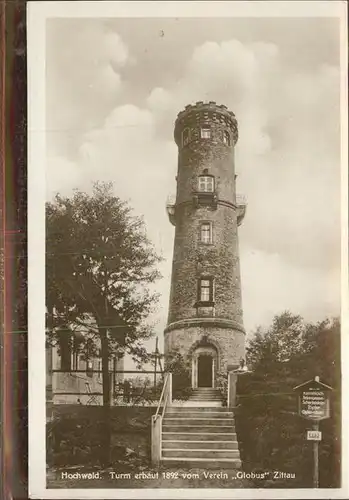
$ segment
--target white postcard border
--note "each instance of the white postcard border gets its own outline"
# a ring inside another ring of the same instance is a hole
[[[28,61],[28,298],[28,327],[29,333],[28,350],[29,390],[29,488],[30,498],[52,499],[129,498],[187,498],[300,498],[347,498],[349,490],[348,476],[344,471],[349,470],[348,447],[349,402],[343,398],[343,394],[347,394],[349,375],[348,363],[344,362],[348,347],[349,318],[348,313],[349,294],[348,289],[348,171],[347,68],[347,4],[343,1],[263,1],[165,2],[161,1],[151,2],[144,1],[126,2],[107,1],[69,2],[29,2],[27,21]],[[341,120],[342,154],[341,196],[342,202],[342,401],[342,488],[338,489],[130,489],[46,489],[46,467],[45,342],[45,167],[46,156],[45,131],[45,87],[46,19],[57,17],[87,18],[102,17],[230,17],[337,17],[341,19],[341,107],[343,111]]]

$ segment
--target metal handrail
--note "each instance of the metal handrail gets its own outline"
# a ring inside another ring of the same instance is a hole
[[[154,417],[155,422],[157,418],[158,418],[162,400],[163,400],[165,391],[166,388],[169,380],[170,375],[171,374],[167,373],[165,379],[161,394],[158,405],[156,413]],[[165,407],[168,397],[168,393],[166,396],[166,400],[164,400],[164,405]]]
[[[162,417],[164,417],[165,412],[167,404],[167,402],[169,398],[169,392],[167,389],[166,398],[165,396],[162,412]]]

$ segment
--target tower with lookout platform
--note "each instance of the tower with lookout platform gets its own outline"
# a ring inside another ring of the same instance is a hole
[[[165,331],[165,355],[176,349],[190,362],[192,389],[203,388],[216,389],[218,372],[227,372],[228,366],[237,367],[245,355],[245,336],[242,307],[238,236],[238,229],[244,218],[246,206],[244,200],[236,194],[236,179],[234,154],[238,136],[238,127],[235,115],[224,106],[211,102],[198,102],[194,105],[188,105],[178,115],[175,123],[174,138],[178,148],[177,192],[175,202],[166,206],[170,221],[175,227],[175,232],[168,322]]]

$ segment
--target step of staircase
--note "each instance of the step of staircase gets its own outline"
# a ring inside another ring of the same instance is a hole
[[[203,400],[202,406],[192,407],[169,407],[166,411],[162,423],[161,461],[169,466],[212,468],[227,468],[231,469],[241,467],[241,463],[235,427],[234,413],[226,408],[220,407],[204,406],[208,403]],[[216,391],[199,389],[197,398],[210,398],[217,397]],[[202,395],[203,391],[207,394]]]
[[[191,396],[189,397],[189,401],[210,401],[219,402],[222,400],[221,393],[217,389],[211,388],[198,388],[193,390]]]
[[[217,395],[221,396],[221,394],[220,392],[215,390],[205,391],[199,391],[193,390],[191,393],[191,395]]]
[[[191,390],[198,391],[218,391],[218,389],[213,387],[197,387]]]
[[[192,389],[192,393],[218,393],[219,395],[220,391],[217,389],[213,388],[194,388],[196,389]]]
[[[230,440],[221,441],[217,440],[211,441],[213,440],[197,440],[193,441],[189,440],[163,440],[163,450],[175,449],[188,450],[198,450],[202,449],[236,450],[238,449],[238,443]]]
[[[188,400],[191,402],[196,402],[200,403],[215,402],[220,403],[221,401],[221,399],[217,397],[211,398],[210,399],[199,397],[193,397]]]
[[[162,461],[165,466],[173,468],[174,467],[190,469],[196,468],[213,469],[239,469],[241,466],[241,460],[233,458],[234,459],[223,459],[193,458],[189,459],[185,457],[163,457]]]
[[[193,395],[221,395],[220,391],[212,390],[203,391],[201,390],[194,390],[190,393]]]
[[[225,425],[234,425],[235,422],[233,418],[213,417],[208,414],[210,416],[204,417],[189,417],[185,416],[177,417],[169,417],[165,416],[163,420],[163,425],[167,426],[176,425],[191,425],[194,427],[205,425],[215,425],[223,423]]]
[[[180,432],[184,433],[193,432],[207,432],[216,433],[235,432],[235,426],[224,425],[205,425],[199,426],[193,427],[195,426],[189,424],[187,425],[184,424],[180,425],[171,425],[163,424],[163,432]]]
[[[167,412],[166,418],[213,418],[218,417],[216,418],[230,419],[234,419],[234,415],[233,412],[228,412],[218,411],[214,408],[208,408],[212,411],[202,411],[198,408],[186,408],[186,412],[181,409],[176,409],[176,411]],[[220,410],[220,408],[217,409]]]
[[[207,432],[206,433],[200,432],[166,432],[166,431],[162,433],[162,441],[173,441],[177,440],[184,441],[212,441],[212,440],[221,442],[224,441],[230,441],[234,442],[238,439],[236,433],[232,432],[227,433],[221,432],[217,433]]]
[[[192,389],[192,393],[198,393],[203,394],[207,393],[216,394],[220,394],[220,391],[218,389],[210,388],[195,388],[197,389]]]
[[[176,458],[184,456],[189,459],[190,458],[208,458],[208,454],[210,459],[216,458],[231,459],[233,458],[238,459],[240,458],[239,450],[229,449],[215,449],[211,448],[203,449],[167,449],[163,448],[162,453],[162,457],[169,457]]]
[[[222,401],[220,400],[208,401],[194,401],[187,399],[189,400],[183,401],[174,401],[172,404],[173,407],[180,408],[184,408],[188,407],[195,408],[200,407],[201,409],[204,405],[206,407],[217,408],[222,408]]]
[[[213,406],[215,407],[207,406],[199,406],[191,407],[179,405],[180,406],[173,406],[175,405],[168,407],[166,410],[166,416],[167,414],[176,413],[181,413],[185,414],[195,412],[195,413],[200,412],[200,414],[203,412],[208,413],[206,412],[212,413],[212,412],[216,413],[218,412],[223,414],[227,413],[231,413],[233,416],[233,412],[229,411],[226,407],[219,407]]]
[[[215,390],[217,389],[202,390],[197,389],[193,389],[191,392],[191,394],[221,394],[220,391]]]
[[[208,401],[221,401],[221,396],[217,395],[206,395],[208,396],[202,395],[193,395],[191,396],[190,396],[189,400],[193,400]]]
[[[189,396],[192,397],[204,397],[202,398],[210,397],[210,398],[214,397],[221,398],[221,394],[217,393],[213,393],[205,392],[201,393],[199,392],[197,393],[193,393]]]

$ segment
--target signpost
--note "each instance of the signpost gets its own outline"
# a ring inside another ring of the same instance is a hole
[[[294,390],[298,392],[298,412],[301,417],[313,422],[313,429],[307,431],[307,440],[313,441],[313,455],[314,459],[313,480],[313,486],[318,489],[319,485],[319,440],[321,442],[322,434],[319,430],[319,421],[330,417],[330,391],[332,391],[331,387],[325,384],[321,383],[317,375],[314,379],[304,383],[294,388]]]
[[[321,431],[313,430],[308,430],[307,433],[307,440],[320,441],[321,441],[322,437],[322,435]]]

